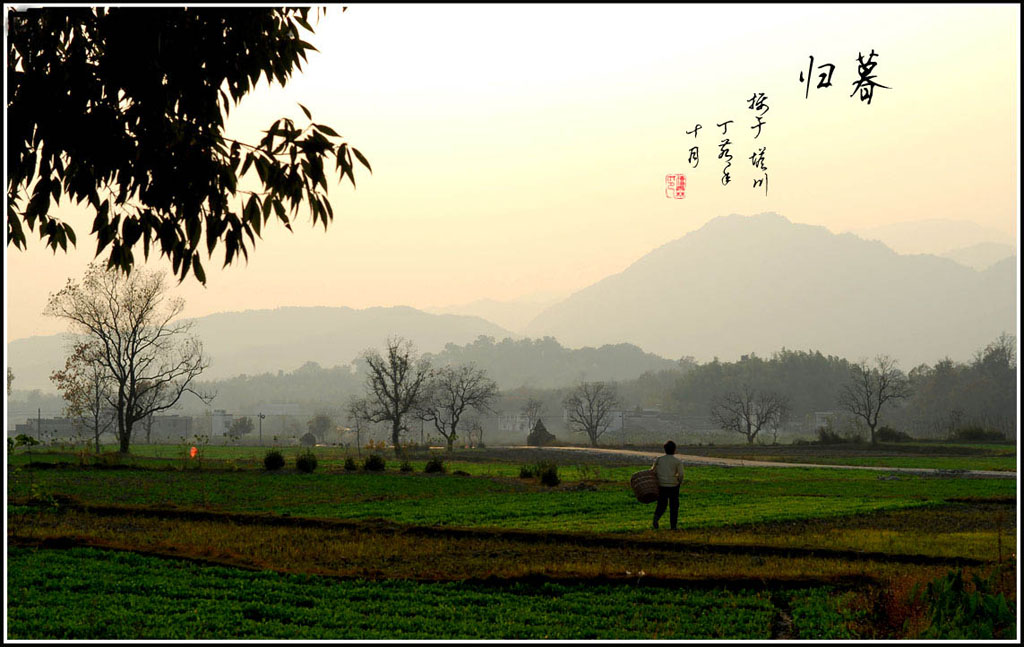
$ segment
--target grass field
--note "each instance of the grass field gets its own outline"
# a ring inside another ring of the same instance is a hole
[[[16,453],[8,470],[8,538],[9,638],[47,638],[320,638],[341,639],[514,638],[914,638],[930,629],[929,605],[910,593],[958,567],[996,582],[999,593],[1016,605],[1016,480],[812,468],[688,467],[678,532],[650,530],[651,506],[637,503],[626,485],[630,474],[648,465],[627,459],[564,457],[555,488],[520,476],[520,468],[541,454],[478,450],[457,453],[444,474],[423,474],[426,453],[413,458],[408,474],[389,458],[386,472],[345,471],[341,450],[319,447],[320,467],[310,475],[294,470],[294,449],[285,451],[289,464],[277,473],[262,470],[260,448],[205,448],[202,461],[181,458],[181,448],[139,448],[138,456],[107,466],[81,466],[73,452]],[[1004,621],[986,630],[1013,637]],[[968,630],[984,637],[986,624]]]

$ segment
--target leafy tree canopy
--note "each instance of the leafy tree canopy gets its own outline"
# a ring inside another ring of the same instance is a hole
[[[156,245],[183,281],[190,272],[205,284],[199,252],[204,241],[209,255],[223,240],[226,266],[240,253],[248,258],[246,236],[252,246],[272,214],[290,230],[290,220],[306,204],[314,224],[328,225],[334,214],[327,195],[329,171],[355,183],[353,156],[369,170],[369,162],[327,125],[314,123],[309,110],[299,104],[309,123],[301,129],[285,117],[274,122],[256,145],[224,137],[224,120],[230,111],[262,78],[284,85],[314,47],[300,37],[300,28],[311,33],[307,8],[103,8],[55,7],[8,11],[7,92],[8,244],[26,247],[25,227],[35,230],[53,251],[77,243],[73,227],[50,214],[63,196],[90,209],[98,256],[109,247],[107,266],[131,272],[139,242],[145,259]],[[243,190],[239,181],[254,170],[261,190]]]

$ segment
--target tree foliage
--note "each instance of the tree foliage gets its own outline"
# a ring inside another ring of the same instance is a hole
[[[331,430],[334,426],[332,418],[325,413],[317,413],[307,423],[308,432],[314,435],[318,442],[324,442],[327,432]]]
[[[227,435],[233,439],[236,440],[253,432],[255,428],[255,424],[251,418],[247,416],[243,416],[234,419],[231,424],[228,430]]]
[[[199,253],[204,243],[209,256],[223,240],[225,266],[247,251],[273,215],[289,229],[291,220],[306,205],[314,223],[327,227],[334,214],[328,198],[328,173],[355,181],[353,157],[370,170],[369,162],[330,126],[315,123],[309,110],[299,104],[309,124],[300,128],[289,118],[276,119],[258,143],[237,142],[223,135],[228,112],[263,79],[284,86],[314,47],[301,38],[300,28],[312,34],[307,8],[155,7],[51,7],[8,11],[7,88],[8,244],[26,247],[25,227],[35,230],[54,251],[78,240],[73,227],[50,213],[63,197],[78,204],[86,202],[97,242],[96,257],[109,247],[107,267],[131,272],[139,243],[145,259],[156,246],[182,280],[191,272],[202,283],[206,281]],[[259,190],[242,189],[242,180],[255,172]]]
[[[52,372],[50,378],[66,402],[64,411],[66,416],[76,424],[85,427],[94,441],[96,453],[100,453],[100,437],[112,428],[114,417],[108,403],[111,396],[112,383],[100,360],[101,350],[95,340],[75,344],[72,351],[66,359],[64,369]]]
[[[563,406],[567,411],[569,427],[576,431],[585,433],[594,447],[598,445],[598,440],[607,430],[612,420],[611,413],[613,408],[617,406],[618,402],[614,387],[602,382],[590,382],[583,380],[563,399]]]
[[[748,444],[753,444],[761,430],[776,428],[782,424],[788,414],[789,407],[788,398],[772,391],[756,390],[746,384],[739,388],[728,391],[717,396],[713,401],[710,411],[711,421],[720,428],[742,434],[746,437]]]
[[[458,436],[458,429],[460,421],[467,410],[472,409],[483,412],[489,410],[491,403],[498,393],[498,388],[495,382],[486,376],[486,372],[472,365],[453,366],[449,365],[436,370],[428,381],[417,409],[419,416],[424,420],[432,422],[439,433],[446,439],[449,453],[453,450],[453,445]]]
[[[387,339],[385,354],[373,349],[366,351],[362,357],[368,368],[365,385],[366,396],[361,402],[362,410],[358,412],[358,417],[371,423],[387,422],[391,424],[393,448],[397,456],[401,453],[400,435],[407,430],[407,419],[420,403],[426,381],[430,376],[429,363],[418,358],[410,341],[397,337]]]
[[[192,335],[192,320],[176,321],[185,305],[181,299],[168,300],[163,275],[138,269],[129,276],[91,264],[80,283],[70,279],[64,288],[50,297],[44,314],[64,319],[95,348],[94,362],[102,369],[110,385],[104,395],[107,404],[116,412],[117,434],[121,452],[128,452],[135,423],[175,405],[185,393],[192,393],[207,403],[213,398],[193,390],[192,383],[208,365],[199,339]]]

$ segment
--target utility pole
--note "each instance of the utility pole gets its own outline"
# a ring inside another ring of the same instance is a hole
[[[261,447],[263,445],[262,440],[262,423],[264,418],[266,417],[264,413],[260,412],[258,415],[259,423],[259,442]]]

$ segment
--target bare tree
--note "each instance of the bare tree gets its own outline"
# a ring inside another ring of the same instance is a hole
[[[65,319],[70,322],[74,331],[82,334],[97,347],[97,361],[112,382],[106,400],[116,413],[116,431],[121,452],[128,453],[135,423],[155,413],[173,407],[185,393],[192,393],[208,404],[212,396],[199,393],[191,388],[192,383],[208,365],[199,339],[192,335],[192,321],[175,321],[185,306],[181,299],[168,299],[163,275],[136,268],[128,277],[115,271],[107,271],[97,264],[90,264],[81,283],[70,280],[62,290],[50,296],[44,314]]]
[[[842,388],[838,401],[839,406],[865,422],[869,428],[871,444],[876,444],[876,431],[879,421],[879,416],[884,406],[888,403],[909,397],[911,392],[908,380],[896,366],[896,361],[885,355],[878,355],[872,367],[865,360],[852,364],[850,382]]]
[[[458,436],[458,425],[467,409],[474,409],[480,412],[490,410],[490,403],[498,394],[497,384],[487,376],[483,370],[470,365],[452,366],[448,365],[439,369],[427,383],[422,400],[417,408],[417,413],[422,419],[433,422],[434,426],[446,440],[449,452],[453,451],[453,445]]]
[[[543,411],[543,402],[537,398],[529,397],[520,412],[525,415],[527,419],[527,430],[532,431],[536,422],[540,417]]]
[[[577,432],[586,433],[592,445],[596,448],[599,437],[606,432],[612,421],[611,410],[618,405],[617,397],[614,388],[602,382],[592,382],[582,381],[563,401],[563,406],[567,411],[569,426]]]
[[[789,406],[788,398],[770,391],[755,390],[745,384],[741,387],[716,396],[712,401],[710,416],[712,423],[723,429],[743,434],[749,444],[753,444],[761,430],[767,428],[775,428],[782,423],[788,413]]]
[[[75,344],[70,354],[66,359],[64,369],[52,372],[50,377],[66,402],[64,413],[77,426],[82,425],[95,442],[95,452],[100,453],[100,437],[109,431],[115,420],[107,403],[110,393],[111,383],[99,359],[99,349],[94,342],[80,342]]]
[[[369,422],[390,422],[392,442],[396,455],[401,455],[400,438],[402,432],[407,431],[406,422],[407,418],[420,401],[425,383],[430,373],[429,363],[417,358],[411,342],[398,337],[390,337],[387,342],[386,355],[382,356],[378,351],[372,349],[365,352],[363,358],[367,365],[365,420]]]
[[[346,407],[346,411],[349,423],[354,429],[356,434],[356,442],[357,456],[361,456],[361,437],[363,426],[368,419],[369,414],[367,409],[369,405],[367,400],[353,397],[349,401]]]

